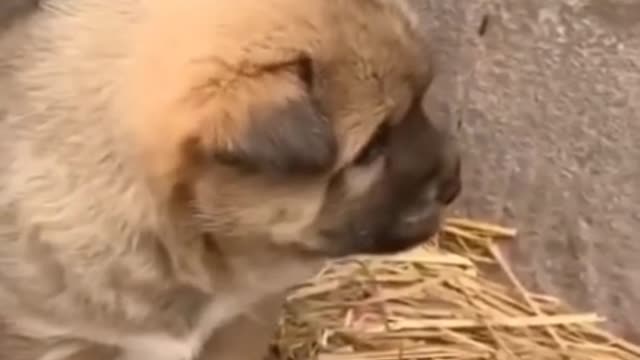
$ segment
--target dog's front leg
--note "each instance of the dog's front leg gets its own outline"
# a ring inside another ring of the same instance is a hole
[[[208,340],[197,360],[263,360],[268,354],[268,350],[278,325],[278,321],[286,294],[282,293],[268,297],[251,307],[249,311],[238,316],[226,325],[216,330]]]

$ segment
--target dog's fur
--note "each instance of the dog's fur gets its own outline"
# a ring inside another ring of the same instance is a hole
[[[4,0],[0,2],[0,31],[3,31],[12,26],[16,22],[26,17],[36,9],[37,9],[39,0]]]
[[[127,359],[255,359],[263,353],[286,289],[316,272],[326,259],[355,254],[391,253],[412,247],[437,231],[441,211],[460,191],[458,154],[451,140],[431,125],[419,105],[433,73],[425,44],[408,9],[395,0],[108,0],[41,0],[39,5],[0,32],[0,312],[0,351],[14,360]]]

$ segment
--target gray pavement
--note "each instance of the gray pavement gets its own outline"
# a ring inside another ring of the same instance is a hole
[[[458,134],[465,152],[465,193],[457,204],[458,213],[518,227],[521,234],[517,240],[504,246],[514,268],[528,287],[557,295],[579,309],[597,311],[610,319],[608,326],[620,335],[640,342],[640,117],[640,0],[409,0],[418,8],[438,58],[439,74],[426,102],[433,117],[442,124],[461,125]],[[483,18],[487,14],[489,19],[484,36],[477,33]]]

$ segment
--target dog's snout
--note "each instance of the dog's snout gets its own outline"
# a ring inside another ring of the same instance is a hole
[[[343,181],[351,178],[358,180],[362,168],[345,169],[329,189],[329,199],[323,209],[315,230],[325,242],[334,254],[341,255],[359,253],[392,253],[410,248],[428,239],[439,231],[445,207],[451,204],[461,194],[461,158],[457,143],[452,135],[435,126],[416,104],[402,121],[392,127],[385,148],[385,154],[375,171],[370,172],[374,177],[368,177],[367,186],[360,191],[348,190],[363,185],[363,181]]]
[[[404,194],[409,208],[426,208],[446,206],[454,202],[462,192],[461,167],[461,154],[454,136],[441,128],[437,127],[424,113],[418,104],[414,104],[404,122],[394,129],[391,139],[390,160],[391,166],[388,175],[394,185],[393,193],[398,194]]]

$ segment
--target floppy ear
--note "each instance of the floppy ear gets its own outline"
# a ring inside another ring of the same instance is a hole
[[[311,93],[312,81],[312,64],[306,57],[296,61],[264,69],[265,73],[252,76],[241,80],[247,82],[244,86],[240,85],[235,91],[242,92],[243,96],[236,97],[242,102],[234,104],[243,111],[234,111],[235,115],[245,119],[235,119],[234,124],[242,124],[232,136],[233,140],[225,146],[214,149],[214,158],[221,163],[245,170],[288,175],[320,173],[331,169],[337,155],[337,148],[335,136],[329,120],[324,116],[315,102]]]

